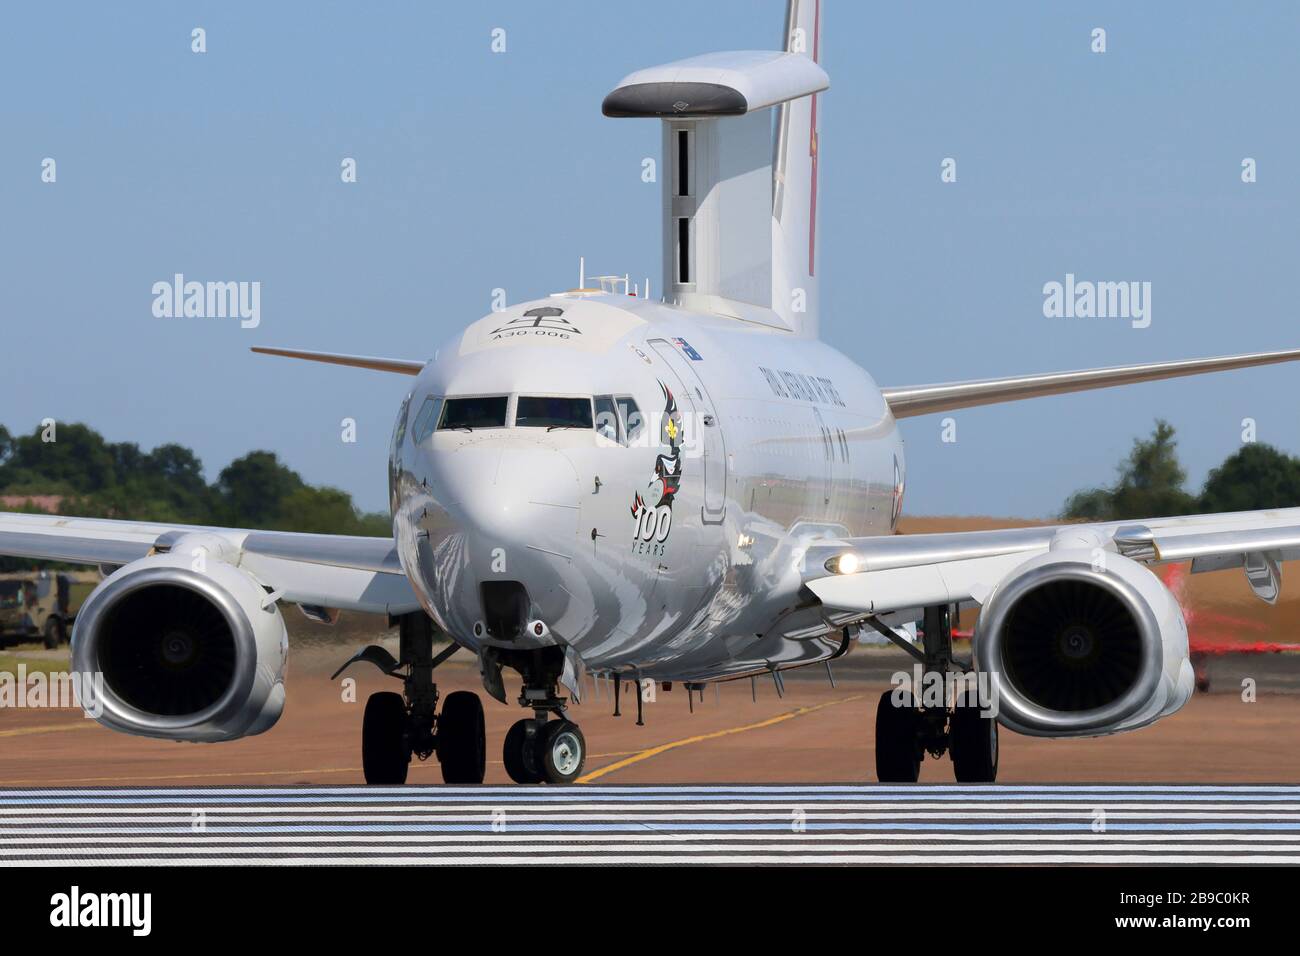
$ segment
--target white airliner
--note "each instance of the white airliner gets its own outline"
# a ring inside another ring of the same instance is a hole
[[[958,781],[994,780],[998,725],[1032,736],[1091,736],[1135,729],[1177,711],[1194,690],[1184,617],[1151,566],[1191,560],[1193,572],[1241,566],[1258,597],[1277,600],[1280,562],[1300,555],[1300,509],[965,533],[895,535],[906,475],[898,419],[967,407],[1300,359],[1300,350],[943,384],[886,387],[818,337],[817,219],[818,95],[830,85],[819,61],[822,3],[791,0],[782,51],[715,53],[630,73],[604,100],[605,115],[661,120],[664,158],[662,298],[620,276],[513,306],[472,323],[426,363],[264,348],[257,351],[408,375],[414,382],[398,413],[389,460],[393,538],[376,539],[12,514],[0,515],[0,553],[111,568],[78,615],[73,638],[74,670],[103,674],[102,724],[124,732],[178,740],[223,741],[269,730],[282,712],[287,641],[280,602],[328,623],[343,609],[387,614],[401,627],[398,659],[376,645],[354,656],[404,680],[404,693],[375,693],[364,710],[363,764],[370,783],[404,783],[411,758],[437,756],[447,783],[482,782],[486,747],[481,697],[463,690],[439,698],[432,671],[459,647],[477,655],[485,693],[505,703],[503,667],[520,673],[525,715],[504,738],[504,765],[516,782],[571,782],[582,773],[587,745],[565,706],[588,675],[700,685],[832,660],[869,629],[897,643],[931,675],[974,670],[997,677],[997,714],[950,694],[943,703],[883,695],[876,716],[876,773],[882,781],[916,781],[922,757],[950,754]],[[949,618],[955,607],[980,607],[971,662],[953,658]],[[453,642],[435,655],[437,631]]]

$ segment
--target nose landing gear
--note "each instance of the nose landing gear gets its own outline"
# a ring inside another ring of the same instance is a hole
[[[566,784],[574,782],[580,775],[585,764],[585,740],[579,726],[563,718],[558,720],[524,719],[515,723],[506,735],[503,750],[503,757],[507,773],[514,782],[523,784],[542,783]]]
[[[566,698],[558,696],[558,680],[563,668],[563,653],[558,646],[503,655],[503,661],[519,670],[523,678],[523,687],[519,699],[520,705],[534,709],[534,716],[517,721],[506,734],[503,749],[503,759],[507,773],[514,782],[524,784],[546,782],[556,784],[573,783],[581,776],[586,757],[585,739],[577,724],[568,719],[565,710]]]
[[[539,783],[544,780],[536,759],[540,734],[538,730],[546,725],[533,720],[523,719],[513,724],[505,736],[503,748],[503,758],[506,771],[512,781],[523,784]]]

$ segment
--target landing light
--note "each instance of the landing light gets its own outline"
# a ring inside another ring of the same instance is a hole
[[[856,554],[849,552],[829,559],[825,562],[826,569],[833,574],[854,574],[860,569],[860,561]]]

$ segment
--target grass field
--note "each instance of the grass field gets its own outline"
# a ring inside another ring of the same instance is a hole
[[[68,650],[66,646],[56,650],[48,650],[40,643],[20,644],[0,652],[0,673],[17,674],[19,665],[25,665],[28,674],[58,672],[68,671],[70,665]]]

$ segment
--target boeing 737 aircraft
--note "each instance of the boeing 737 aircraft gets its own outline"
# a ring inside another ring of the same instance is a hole
[[[103,675],[102,723],[123,732],[175,740],[224,741],[270,730],[282,713],[287,642],[281,604],[328,623],[342,609],[385,614],[401,629],[398,657],[375,645],[353,657],[403,679],[403,693],[375,693],[364,708],[363,765],[370,783],[405,783],[411,759],[436,755],[447,783],[481,783],[487,754],[481,696],[464,690],[439,697],[433,671],[458,648],[476,654],[486,695],[507,702],[503,668],[520,674],[523,715],[504,738],[504,763],[514,781],[567,783],[581,775],[587,746],[567,707],[588,675],[700,685],[834,660],[865,632],[884,634],[932,676],[969,671],[996,677],[996,709],[949,694],[941,703],[885,693],[876,714],[876,774],[883,781],[916,781],[923,756],[950,754],[958,781],[995,779],[999,725],[1021,734],[1068,737],[1132,731],[1179,710],[1194,690],[1185,623],[1178,603],[1150,569],[1159,563],[1192,561],[1192,572],[1241,566],[1259,598],[1276,601],[1282,561],[1300,557],[1300,509],[965,533],[894,535],[904,494],[905,458],[899,419],[981,405],[1300,359],[1300,350],[951,383],[886,387],[818,337],[818,97],[830,84],[820,64],[821,1],[790,0],[781,50],[709,54],[631,73],[603,99],[606,116],[660,121],[664,154],[662,295],[612,276],[486,315],[424,360],[381,359],[281,349],[254,350],[412,377],[396,419],[389,464],[393,538],[363,538],[17,514],[0,514],[0,554],[101,566],[107,573],[75,621],[73,668]],[[957,608],[980,608],[971,661],[953,657],[950,622]],[[452,642],[435,655],[438,631]]]

